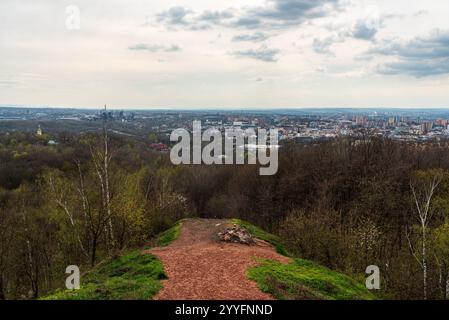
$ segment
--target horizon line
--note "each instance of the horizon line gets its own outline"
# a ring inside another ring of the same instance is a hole
[[[237,107],[239,106],[231,107],[159,107],[161,106],[153,107],[128,107],[107,107],[108,110],[147,111],[283,111],[306,110],[328,110],[326,109],[335,110],[449,110],[449,106],[437,107],[434,106],[430,107],[400,107],[374,106],[366,107],[362,106],[358,107],[348,106],[317,106],[304,107],[300,106],[296,107]],[[95,107],[79,106],[75,107],[69,106],[28,105],[10,104],[0,104],[0,108],[23,109],[49,109],[87,110],[91,111],[96,110],[104,110],[104,106]]]

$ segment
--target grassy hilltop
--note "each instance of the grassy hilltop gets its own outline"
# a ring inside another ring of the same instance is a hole
[[[256,281],[261,291],[271,294],[275,299],[292,299],[359,300],[369,300],[377,298],[361,284],[347,276],[306,260],[291,257],[291,264],[285,264],[272,260],[259,260],[257,265],[247,270],[247,278]],[[167,279],[163,264],[154,255],[143,253],[139,250],[134,250],[123,254],[119,257],[101,263],[83,276],[80,291],[62,290],[43,298],[49,300],[93,300],[150,299],[160,291],[163,287],[160,280]],[[285,256],[289,256],[280,238],[268,233],[253,225],[240,220],[232,220],[232,223],[240,224],[256,237],[272,244],[278,253]],[[157,247],[168,246],[180,235],[182,221],[160,235],[154,242]]]

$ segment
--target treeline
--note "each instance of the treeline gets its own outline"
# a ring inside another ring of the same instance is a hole
[[[146,141],[101,132],[95,135],[70,136],[57,146],[49,146],[32,135],[18,133],[0,136],[0,299],[36,298],[62,285],[66,266],[74,264],[81,266],[83,270],[127,248],[140,246],[179,219],[190,216],[245,219],[281,236],[292,254],[315,261],[363,280],[366,266],[379,265],[382,279],[380,297],[396,299],[447,299],[449,294],[449,180],[446,173],[449,169],[449,148],[435,144],[415,145],[368,137],[356,140],[340,139],[316,145],[285,144],[280,150],[278,175],[260,176],[257,166],[172,166],[166,154],[150,152]]]

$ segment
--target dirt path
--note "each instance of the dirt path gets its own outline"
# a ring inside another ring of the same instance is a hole
[[[216,220],[194,219],[185,221],[182,226],[179,238],[166,248],[156,248],[146,251],[157,256],[163,263],[169,279],[163,281],[164,289],[154,298],[161,300],[202,300],[206,299],[217,300],[267,300],[273,298],[269,295],[261,292],[256,283],[248,279],[245,274],[248,268],[257,264],[256,258],[272,259],[287,263],[289,259],[280,255],[268,244],[259,240],[255,246],[223,243],[217,241],[218,232],[230,225],[226,220]]]

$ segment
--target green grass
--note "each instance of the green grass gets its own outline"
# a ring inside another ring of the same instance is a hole
[[[43,299],[50,300],[144,300],[151,299],[162,287],[160,280],[167,278],[162,263],[154,256],[150,254],[143,254],[139,251],[132,251],[120,257],[101,263],[81,278],[81,290],[61,290]],[[286,265],[272,260],[261,260],[260,265],[249,269],[247,273],[248,277],[257,282],[261,290],[271,294],[278,299],[312,299],[347,300],[354,299],[361,300],[377,298],[362,285],[347,276],[324,267],[302,259],[292,259],[292,263]],[[257,227],[246,222],[236,219],[231,221],[246,228],[252,235],[273,245],[280,254],[288,256],[288,253],[279,237],[268,233]],[[156,242],[157,246],[166,246],[179,237],[182,221],[179,221],[176,225],[159,235]]]
[[[146,300],[152,298],[162,287],[160,280],[166,279],[166,275],[164,271],[162,263],[154,256],[150,254],[143,254],[139,251],[132,251],[118,258],[101,263],[94,268],[81,278],[81,290],[60,290],[51,295],[42,298],[46,300]],[[181,220],[169,229],[161,233],[155,240],[154,245],[158,247],[162,247],[167,246],[179,237],[181,226],[183,221]]]
[[[177,222],[174,226],[167,230],[161,233],[157,238],[156,242],[156,246],[160,247],[164,247],[169,245],[171,243],[178,238],[181,230],[181,226],[183,221],[182,219],[181,221]]]
[[[143,254],[138,251],[134,251],[120,257],[107,262],[101,263],[81,278],[81,290],[61,290],[44,298],[46,300],[144,300],[151,299],[162,287],[160,280],[166,279],[166,275],[164,271],[162,263],[154,256],[149,254]]]
[[[262,291],[272,294],[275,298],[283,300],[290,299],[296,300],[307,299],[340,300],[371,300],[376,298],[364,285],[343,274],[306,260],[294,258],[292,258],[292,263],[286,264],[271,260],[261,260],[261,264],[248,270],[247,275],[250,279],[256,281]],[[232,223],[245,227],[254,237],[265,241],[271,244],[279,254],[289,257],[291,257],[280,238],[261,229],[247,222],[237,219],[233,219]]]
[[[258,227],[251,224],[245,221],[238,219],[233,219],[231,223],[239,225],[241,226],[248,230],[253,236],[259,239],[267,242],[271,244],[279,254],[289,257],[290,255],[283,244],[281,239],[279,237],[269,233],[263,230]]]
[[[289,264],[283,264],[276,261],[268,260],[263,260],[260,265],[249,269],[247,274],[249,278],[257,282],[262,291],[273,295],[276,299],[285,300],[300,300],[309,299],[328,300],[372,300],[377,298],[360,283],[343,274],[331,270],[327,268],[305,260],[299,259],[293,259],[293,262]]]

